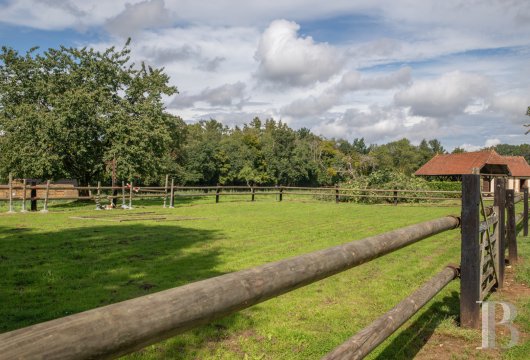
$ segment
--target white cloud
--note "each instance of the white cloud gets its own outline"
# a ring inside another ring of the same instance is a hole
[[[148,0],[133,4],[125,3],[125,10],[118,15],[106,21],[104,27],[110,32],[125,37],[129,37],[136,34],[140,30],[152,28],[158,28],[171,25],[172,19],[169,11],[165,6],[164,0]]]
[[[498,111],[516,120],[521,121],[524,117],[528,108],[530,105],[530,96],[512,95],[501,95],[495,97],[492,101],[491,106],[491,110]]]
[[[200,94],[194,95],[176,95],[169,106],[173,108],[191,107],[198,102],[205,102],[212,106],[234,106],[241,107],[245,100],[244,93],[246,85],[240,81],[232,84],[225,84],[218,87],[204,89]]]
[[[471,152],[479,151],[485,148],[493,147],[502,143],[500,139],[496,138],[489,138],[491,139],[487,139],[483,145],[475,145],[467,143],[458,146],[466,151]]]
[[[439,128],[439,124],[435,119],[419,117],[411,115],[403,109],[373,105],[367,109],[361,110],[354,108],[347,109],[343,114],[335,114],[335,117],[322,121],[311,128],[311,130],[318,134],[329,137],[335,137],[352,139],[358,137],[364,137],[368,143],[378,143],[391,141],[406,137],[413,141],[418,141],[424,138],[433,138],[432,133]]]
[[[485,143],[485,147],[490,147],[495,146],[501,144],[501,140],[497,138],[493,138],[491,139],[487,139]]]
[[[467,106],[471,105],[477,100],[488,98],[491,93],[491,83],[485,76],[456,71],[444,74],[439,77],[434,79],[420,80],[415,82],[408,88],[397,93],[394,98],[396,104],[400,106],[410,107],[412,113],[416,115],[432,117],[446,117],[463,113]]]
[[[293,117],[303,117],[320,115],[336,106],[341,104],[341,99],[349,92],[368,90],[382,90],[391,89],[409,83],[411,78],[411,68],[403,68],[395,72],[383,75],[368,77],[362,76],[358,71],[350,71],[344,74],[338,83],[330,86],[317,96],[313,95],[304,98],[298,99],[281,108],[281,113]]]
[[[341,70],[345,60],[339,49],[334,48],[326,43],[315,43],[311,37],[299,37],[297,33],[300,27],[298,24],[285,20],[274,20],[264,32],[259,42],[255,57],[259,64],[258,75],[260,79],[283,85],[300,86],[307,86],[319,81],[326,81],[332,76]]]

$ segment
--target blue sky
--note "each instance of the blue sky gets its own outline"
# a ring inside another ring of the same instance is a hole
[[[165,100],[167,110],[190,122],[213,118],[231,126],[249,122],[254,116],[279,118],[295,128],[306,127],[326,137],[365,138],[368,143],[382,143],[406,137],[416,143],[424,139],[439,138],[448,150],[458,146],[471,150],[500,143],[518,144],[528,142],[523,125],[530,120],[524,113],[530,102],[530,2],[524,0],[476,2],[457,0],[437,1],[401,0],[329,0],[325,2],[315,0],[267,1],[220,0],[206,4],[196,1],[170,0],[111,1],[87,0],[0,0],[0,45],[13,47],[23,53],[34,45],[44,49],[60,46],[89,46],[100,49],[115,45],[122,46],[128,37],[132,37],[132,57],[135,62],[144,61],[155,66],[163,66],[180,93]]]

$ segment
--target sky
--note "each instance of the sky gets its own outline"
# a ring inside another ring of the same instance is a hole
[[[501,143],[518,144],[530,142],[524,126],[530,119],[525,113],[530,103],[530,1],[524,0],[282,0],[218,0],[214,1],[184,0],[81,0],[0,0],[0,45],[14,48],[23,53],[37,45],[42,51],[62,45],[77,47],[87,46],[102,50],[111,46],[123,47],[127,39],[131,38],[132,61],[163,68],[180,93],[164,99],[167,110],[189,122],[213,118],[231,127],[248,123],[256,116],[281,120],[296,129],[305,127],[322,136],[348,139],[363,138],[370,144],[381,144],[407,137],[416,145],[423,139],[439,139],[448,151],[458,146],[470,151]]]

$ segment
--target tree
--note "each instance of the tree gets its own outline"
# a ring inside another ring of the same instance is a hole
[[[460,147],[457,147],[453,149],[452,154],[454,154],[465,153],[466,151],[465,149]]]
[[[79,49],[62,47],[37,54],[35,47],[22,56],[12,49],[3,47],[0,56],[0,150],[3,155],[0,161],[0,174],[11,172],[20,177],[51,178],[70,177],[86,184],[109,176],[104,165],[115,161],[118,178],[139,177],[146,181],[156,181],[163,172],[174,170],[180,154],[176,148],[182,141],[178,133],[185,127],[181,119],[164,112],[162,96],[174,94],[178,90],[169,84],[169,79],[162,69],[155,69],[142,63],[138,66],[129,62],[129,41],[122,50],[117,50],[113,47],[102,52],[85,48]]]
[[[408,139],[404,138],[403,139],[375,147],[370,153],[377,161],[378,165],[378,169],[389,169],[409,175],[413,173],[418,168],[418,164],[420,161],[420,155],[414,145],[412,145]]]

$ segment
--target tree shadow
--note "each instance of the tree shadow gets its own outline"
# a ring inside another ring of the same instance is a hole
[[[376,358],[377,360],[398,359],[412,359],[422,348],[432,335],[441,322],[448,318],[457,318],[459,315],[459,294],[454,290],[450,296],[446,296],[442,300],[434,302],[426,311],[396,337],[392,341]]]
[[[43,232],[30,228],[0,227],[0,297],[0,332],[7,331],[151,293],[222,274],[215,269],[219,262],[219,252],[214,241],[223,235],[219,231],[201,230],[166,224],[91,225],[86,226]]]

